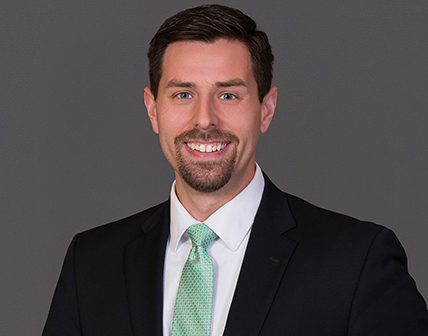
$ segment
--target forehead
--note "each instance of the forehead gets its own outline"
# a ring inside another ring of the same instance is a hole
[[[246,45],[240,41],[234,40],[219,39],[212,43],[208,43],[199,41],[183,41],[171,43],[166,49],[163,62],[161,83],[173,79],[187,80],[198,79],[204,79],[227,80],[230,78],[240,78],[247,81],[254,80],[252,72],[251,57],[250,53]]]

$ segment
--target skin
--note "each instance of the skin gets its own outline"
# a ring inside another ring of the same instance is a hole
[[[176,193],[180,201],[189,213],[197,220],[203,221],[218,209],[232,199],[248,185],[255,173],[255,153],[259,135],[267,131],[275,111],[277,95],[277,88],[273,86],[260,104],[257,86],[252,70],[251,57],[247,47],[242,42],[220,39],[212,43],[194,41],[176,42],[169,45],[165,51],[162,76],[159,85],[158,95],[156,101],[149,87],[144,89],[145,103],[154,132],[158,134],[164,155],[175,170],[176,184]],[[224,173],[224,166],[234,158],[232,175],[223,187],[214,191],[198,191],[183,179],[178,168],[180,160],[185,162],[197,178],[215,180]],[[204,153],[188,146],[215,146],[222,145],[223,149]],[[208,139],[204,138],[205,133],[213,136]],[[204,167],[208,165],[212,168],[208,171]]]

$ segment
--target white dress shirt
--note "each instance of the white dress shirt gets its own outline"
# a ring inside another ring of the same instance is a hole
[[[211,336],[222,336],[224,330],[229,310],[238,278],[253,222],[260,203],[264,187],[264,178],[260,168],[256,163],[256,172],[254,178],[242,192],[211,215],[204,223],[210,227],[219,237],[207,249],[212,258],[214,271],[214,283],[213,306]],[[192,245],[190,239],[185,231],[188,227],[199,222],[190,215],[177,198],[175,191],[175,181],[171,190],[171,214],[170,235],[166,249],[164,275],[163,336],[169,336],[170,332],[175,301],[182,270]]]

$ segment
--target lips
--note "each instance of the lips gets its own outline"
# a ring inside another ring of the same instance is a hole
[[[226,147],[228,143],[223,143],[225,142],[219,143],[213,143],[205,144],[203,143],[189,142],[184,143],[190,148],[193,150],[204,153],[209,153],[213,152],[220,151]]]
[[[225,132],[218,129],[214,129],[207,131],[196,128],[191,130],[183,132],[175,138],[174,143],[178,154],[184,144],[188,149],[197,155],[197,153],[202,153],[197,157],[206,158],[213,158],[212,155],[217,156],[221,155],[227,149],[232,142],[235,148],[239,144],[239,140],[237,136],[229,132]],[[206,153],[210,154],[208,157]]]

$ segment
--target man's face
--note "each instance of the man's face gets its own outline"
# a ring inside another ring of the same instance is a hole
[[[276,87],[272,88],[261,104],[258,98],[257,84],[252,72],[251,56],[246,46],[242,42],[220,39],[213,43],[193,41],[187,42],[176,42],[169,45],[165,51],[162,76],[159,85],[156,102],[149,88],[145,88],[145,102],[154,132],[159,134],[162,149],[166,157],[175,170],[178,186],[183,183],[200,192],[213,192],[225,187],[230,190],[241,189],[251,181],[255,171],[254,160],[259,134],[266,131],[272,118],[276,102]]]

